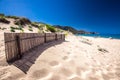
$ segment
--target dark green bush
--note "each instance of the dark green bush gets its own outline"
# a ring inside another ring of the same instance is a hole
[[[12,27],[12,26],[9,28],[20,30],[19,27]]]
[[[29,31],[33,31],[32,26],[29,26],[29,30],[28,28]]]
[[[54,27],[50,25],[46,25],[47,29],[52,32],[56,32],[55,28]]]
[[[10,31],[13,32],[15,32],[15,28],[14,27],[10,27]]]
[[[33,31],[33,29],[31,28],[27,29],[30,31]]]
[[[15,32],[15,30],[21,30],[19,31],[24,32],[23,28],[20,24],[18,27],[12,27],[11,25],[11,28],[10,26],[11,32]]]
[[[0,29],[5,30],[7,28],[2,28]]]
[[[46,26],[43,24],[39,25],[38,28],[39,30],[43,30],[44,29],[42,28]]]
[[[1,17],[0,15],[0,22],[8,24],[11,22],[6,19],[4,18],[6,17]]]
[[[12,29],[16,29],[16,27],[11,27],[13,26],[9,27]]]
[[[19,25],[18,29],[21,30],[23,30],[23,26],[21,25]]]
[[[0,13],[0,16],[3,16],[1,17],[6,16],[2,13]]]
[[[32,26],[27,26],[30,28],[32,28]]]
[[[16,25],[22,25],[31,24],[31,21],[29,19],[25,18],[21,18],[17,20],[14,22]]]
[[[39,27],[38,24],[37,24],[34,22],[32,22],[31,25],[38,28]]]
[[[11,32],[15,32],[15,30],[13,29],[11,29]]]
[[[22,25],[19,25],[19,30],[21,30],[21,32],[24,32],[23,27]]]
[[[42,30],[38,29],[38,33],[41,33],[41,31]]]
[[[20,17],[14,16],[6,16],[6,18],[11,18],[16,19],[20,19]]]

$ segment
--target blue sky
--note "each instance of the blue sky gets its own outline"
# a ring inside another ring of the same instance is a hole
[[[101,33],[120,33],[120,1],[118,0],[0,0],[0,13],[3,13],[7,15],[14,15],[19,16],[26,17],[33,21],[44,22],[53,25],[60,25],[67,26],[65,25],[71,26],[79,30],[81,29],[83,30],[100,32]]]

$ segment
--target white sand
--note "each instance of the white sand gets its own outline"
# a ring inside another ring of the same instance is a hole
[[[44,50],[37,58],[35,62],[29,69],[26,74],[21,70],[13,65],[9,65],[5,62],[4,47],[3,40],[1,37],[0,50],[0,80],[120,80],[120,40],[114,39],[95,38],[87,37],[81,37],[71,36],[67,36],[66,41],[60,44],[52,46]],[[97,49],[104,49],[104,51],[100,51]]]

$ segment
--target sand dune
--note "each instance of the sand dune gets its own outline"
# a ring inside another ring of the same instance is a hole
[[[82,37],[70,36],[70,35],[66,37],[66,41],[60,44],[56,44],[57,43],[55,42],[51,42],[51,43],[56,45],[52,45],[49,47],[46,46],[50,45],[50,44],[42,46],[46,48],[42,49],[37,49],[37,50],[30,53],[30,54],[23,58],[24,59],[28,60],[25,64],[25,65],[29,65],[29,67],[25,74],[22,70],[13,65],[8,65],[5,61],[4,49],[0,48],[1,49],[0,56],[0,80],[120,80],[120,40],[114,39],[95,38],[87,37]],[[33,52],[34,54],[35,55],[30,58],[29,58],[31,53],[33,56]],[[2,41],[1,44],[3,44],[3,39]],[[34,63],[31,62],[34,60]],[[2,45],[2,46],[3,47],[5,45]],[[25,60],[20,60],[23,61]]]

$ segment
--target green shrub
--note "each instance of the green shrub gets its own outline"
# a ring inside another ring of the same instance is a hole
[[[20,27],[11,27],[13,26],[10,27],[11,29],[22,30],[22,27],[18,26]]]
[[[40,29],[38,29],[38,33],[41,33]]]
[[[30,28],[32,28],[32,26],[27,26]]]
[[[2,28],[0,29],[5,30],[7,28]]]
[[[30,31],[33,31],[32,28],[27,29]]]
[[[19,25],[31,24],[31,21],[29,19],[25,18],[21,18],[17,20],[14,22],[14,24]]]
[[[60,29],[56,29],[57,32],[64,32],[64,31]]]
[[[11,25],[10,30],[11,32],[15,32],[15,30],[20,30],[21,32],[25,32],[24,31],[21,25],[18,27],[12,27]]]
[[[13,29],[11,29],[11,32],[15,32],[15,30]]]
[[[8,24],[11,22],[7,20],[7,18],[6,20],[4,16],[2,16],[4,17],[0,16],[0,22]]]
[[[14,27],[10,27],[10,31],[13,32],[15,32],[15,28]]]
[[[43,33],[43,27],[46,25],[43,24],[41,25],[39,25],[38,28],[38,33],[41,33],[39,32]]]
[[[21,25],[19,25],[18,29],[21,30],[23,30],[23,26]]]
[[[68,32],[67,33],[66,31],[65,36],[68,36]]]
[[[42,27],[40,26],[38,26],[38,29],[42,30]]]
[[[12,29],[16,29],[16,27],[11,27],[13,26],[9,27]]]
[[[55,28],[54,27],[50,25],[46,25],[47,29],[52,32],[56,32]]]
[[[37,24],[34,22],[32,22],[31,25],[38,28],[39,27],[38,24]]]
[[[22,28],[21,32],[24,33],[24,30]]]
[[[16,29],[22,31],[20,32],[24,32],[22,25],[19,25],[19,26],[14,29]]]
[[[57,32],[60,32],[62,30],[58,29],[57,28]]]
[[[2,13],[0,13],[0,17],[6,16]]]
[[[20,17],[14,16],[6,16],[6,18],[11,18],[16,19],[20,19]]]
[[[32,27],[30,25],[28,30],[30,31],[33,31]]]

